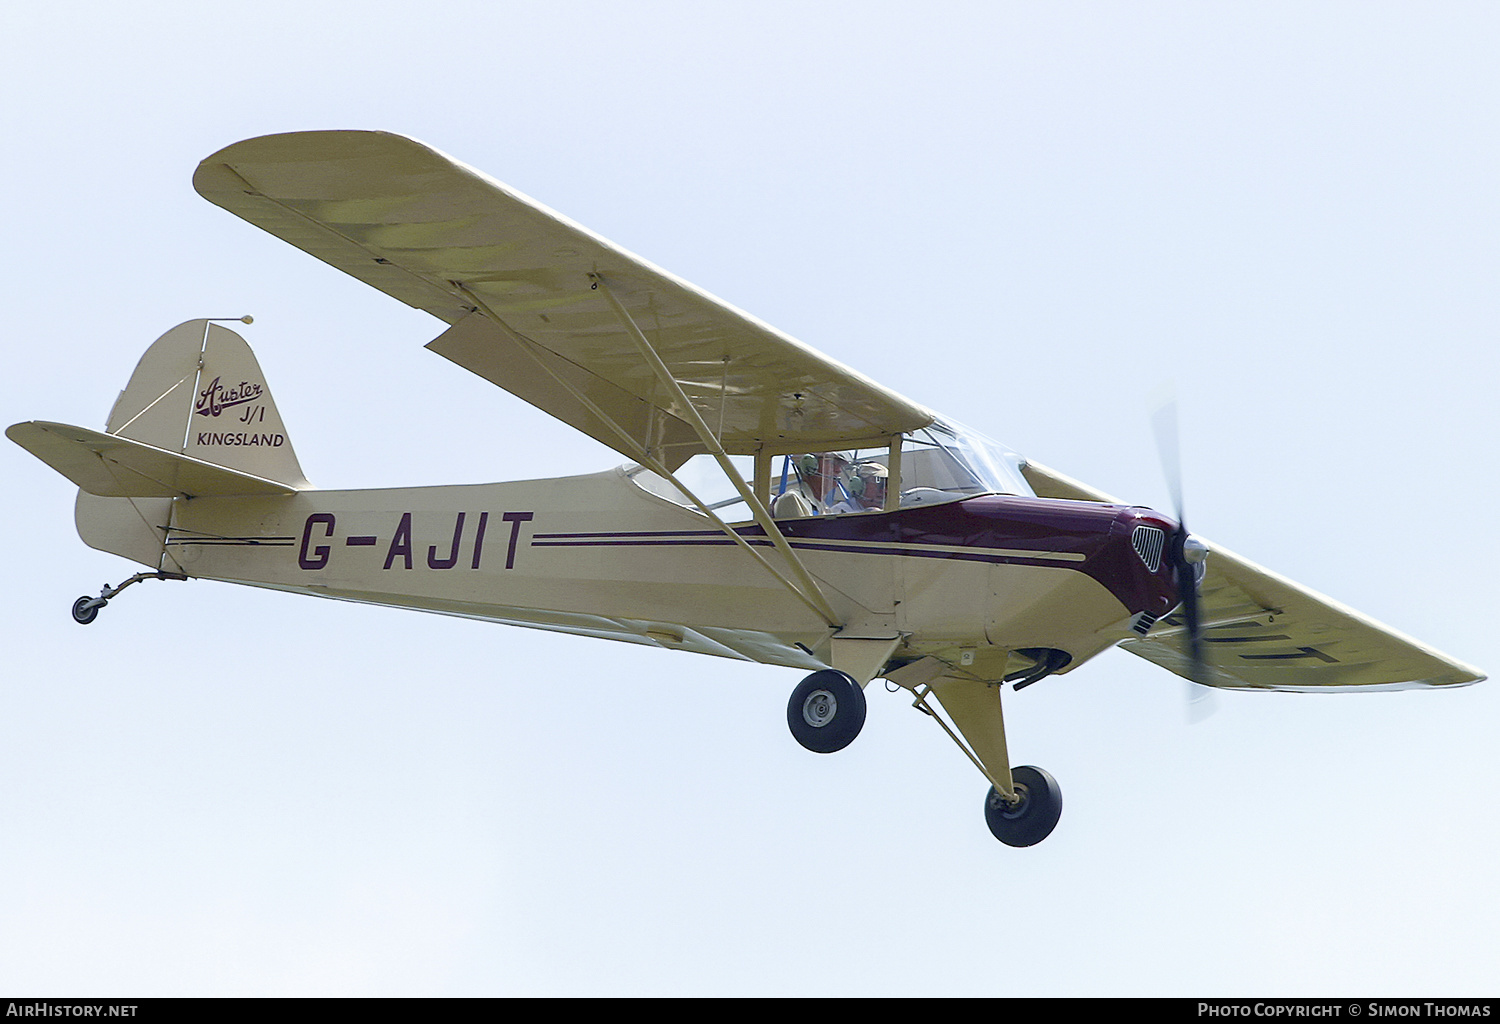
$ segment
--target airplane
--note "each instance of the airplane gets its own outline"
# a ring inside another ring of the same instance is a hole
[[[399,134],[317,130],[252,138],[216,152],[197,167],[193,186],[206,199],[445,324],[426,347],[623,454],[630,464],[606,472],[500,484],[320,491],[307,481],[256,357],[242,337],[216,320],[195,319],[168,330],[147,349],[100,431],[43,420],[13,424],[6,435],[78,485],[75,520],[83,542],[149,569],[72,605],[73,619],[85,625],[126,588],[145,579],[222,581],[333,599],[399,607],[804,670],[787,704],[787,727],[805,749],[830,754],[853,743],[865,721],[864,687],[877,678],[910,694],[986,778],[985,823],[1002,844],[1025,848],[1045,840],[1060,819],[1061,789],[1047,770],[1009,763],[1000,695],[1068,672],[1116,645],[1206,688],[1317,692],[1459,687],[1485,678],[1473,668],[1187,531],[1177,488],[1173,515],[1123,502],[1021,455],[890,390],[449,156]]]

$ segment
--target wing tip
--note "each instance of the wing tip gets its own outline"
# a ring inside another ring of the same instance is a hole
[[[193,187],[203,198],[222,206],[214,197],[219,194],[244,192],[247,182],[234,169],[234,164],[291,161],[316,163],[398,150],[417,150],[448,163],[457,163],[446,154],[414,138],[394,132],[371,129],[316,129],[261,135],[234,142],[216,151],[200,161],[193,175]]]

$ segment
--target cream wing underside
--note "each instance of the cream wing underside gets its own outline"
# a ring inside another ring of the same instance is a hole
[[[1199,593],[1204,646],[1211,684],[1223,688],[1292,691],[1365,691],[1465,685],[1485,678],[1479,671],[1335,601],[1207,541],[1210,551]],[[1122,648],[1191,679],[1183,629],[1173,616],[1166,617],[1143,638],[1123,641]],[[1118,500],[1034,462],[1023,470],[1038,495],[1111,503]]]
[[[706,449],[690,424],[691,416],[655,373],[605,292],[614,296],[654,349],[728,454],[827,450],[877,442],[933,422],[933,413],[467,166],[412,139],[380,132],[332,131],[265,136],[234,144],[203,161],[193,180],[203,197],[372,286],[452,325],[428,347],[634,459],[647,449],[671,468]]]

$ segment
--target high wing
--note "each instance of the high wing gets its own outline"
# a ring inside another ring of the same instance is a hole
[[[193,181],[202,196],[329,264],[452,325],[428,347],[635,460],[647,453],[671,469],[707,448],[692,419],[708,425],[729,455],[821,450],[880,443],[933,422],[933,413],[465,165],[412,139],[381,132],[323,131],[266,136],[233,144],[202,162]],[[664,387],[661,373],[641,351],[643,339],[680,387]]]
[[[1366,691],[1466,685],[1485,678],[1478,670],[1206,540],[1210,552],[1200,590],[1200,610],[1209,684],[1223,688],[1292,691]],[[1192,678],[1183,625],[1168,615],[1143,638],[1124,641],[1120,646],[1185,678]],[[1117,499],[1031,461],[1022,471],[1040,496],[1120,504]]]

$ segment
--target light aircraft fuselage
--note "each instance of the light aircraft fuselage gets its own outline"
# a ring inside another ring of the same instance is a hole
[[[780,521],[782,532],[826,590],[845,627],[831,630],[702,516],[637,486],[631,467],[575,477],[474,486],[303,492],[283,497],[203,497],[175,502],[165,542],[171,565],[188,575],[356,601],[409,607],[507,623],[532,625],[806,668],[832,667],[831,636],[906,637],[900,656],[909,662],[936,652],[1003,662],[1005,652],[1033,648],[1064,649],[1079,661],[1147,628],[1179,601],[1169,563],[1141,555],[1138,529],[1165,538],[1175,530],[1175,522],[1150,510],[1030,497],[993,495],[898,510]],[[770,549],[761,526],[746,522],[733,527],[755,547]]]

